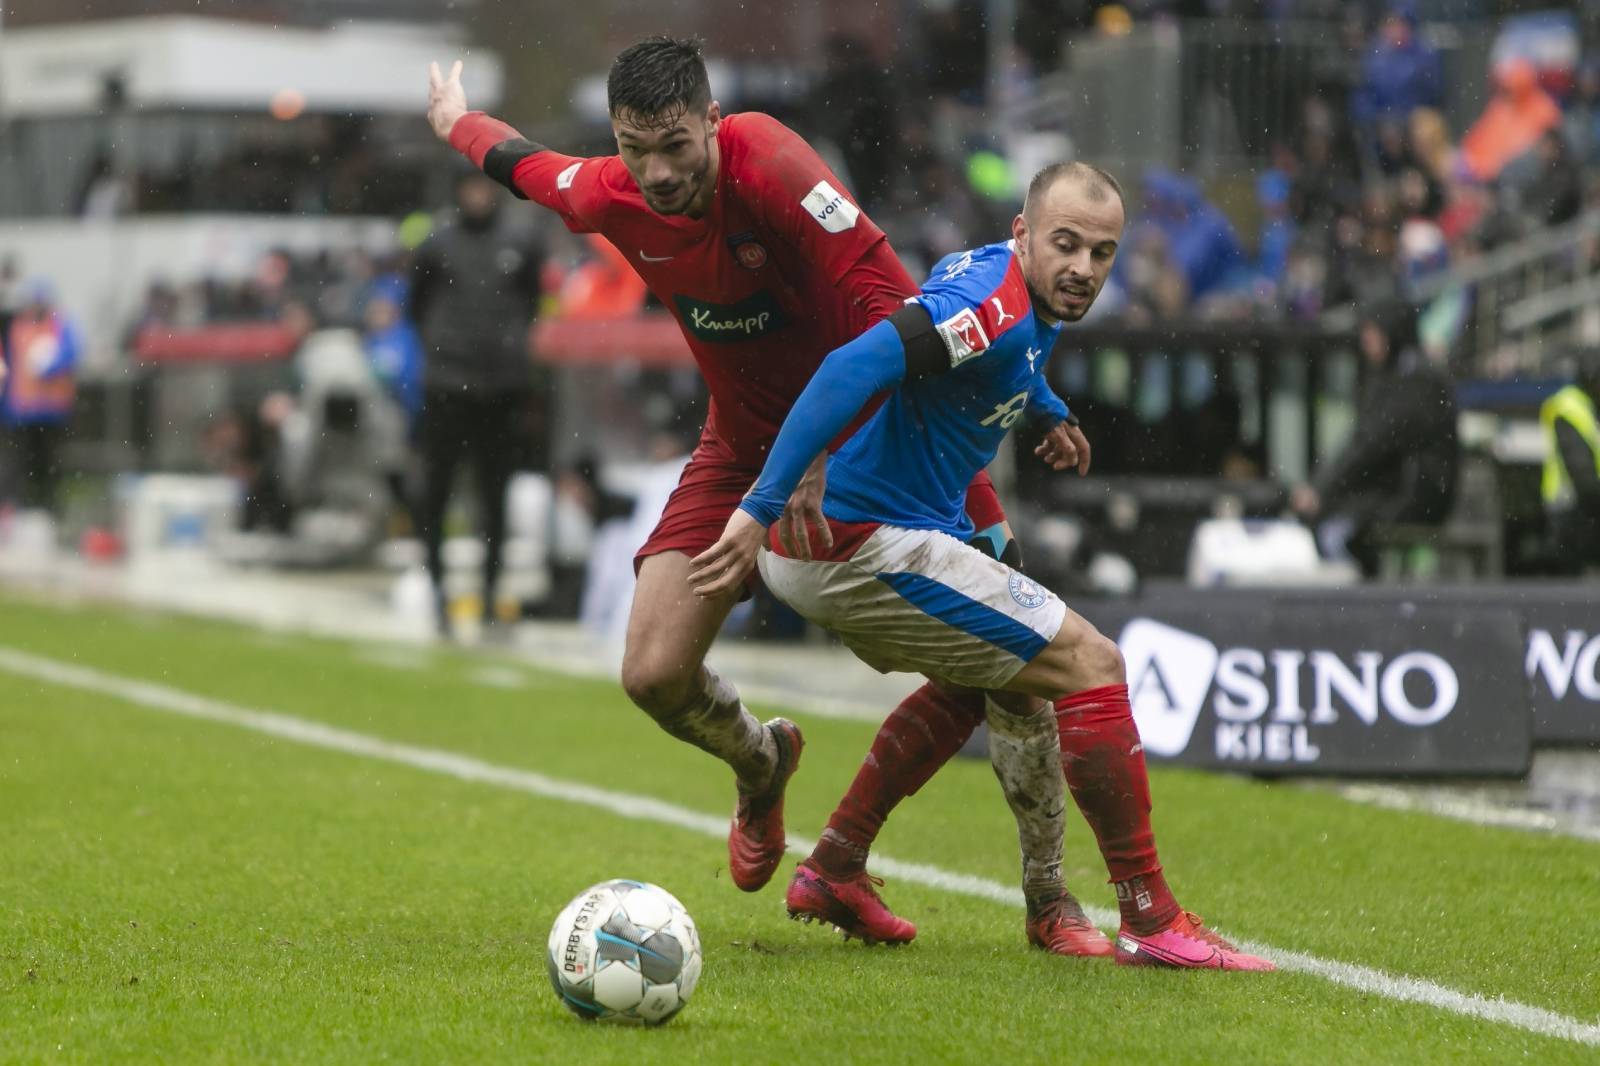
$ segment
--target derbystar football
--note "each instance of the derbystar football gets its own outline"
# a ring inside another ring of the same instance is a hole
[[[630,880],[611,880],[590,887],[573,899],[556,918],[548,939],[548,970],[554,991],[568,1008],[585,1020],[655,1025],[667,1021],[687,1004],[703,968],[700,941],[693,921],[676,897],[656,885]]]

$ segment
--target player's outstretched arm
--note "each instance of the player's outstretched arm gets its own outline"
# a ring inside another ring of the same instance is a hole
[[[580,169],[589,160],[567,156],[524,138],[515,128],[481,111],[470,111],[459,79],[463,64],[456,60],[447,76],[442,74],[437,63],[430,63],[428,120],[434,132],[493,179],[506,186],[517,198],[532,200],[560,214],[570,229],[576,232],[592,232],[588,219],[593,213],[593,192],[587,180],[580,182]]]

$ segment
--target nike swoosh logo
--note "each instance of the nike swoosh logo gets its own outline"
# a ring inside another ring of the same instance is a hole
[[[641,259],[647,262],[665,262],[671,260],[674,256],[658,257],[649,256],[641,250],[638,253]]]
[[[1131,945],[1125,945],[1125,949],[1131,953],[1143,951],[1158,960],[1169,964],[1193,967],[1205,967],[1215,960],[1218,953],[1214,946],[1176,934],[1166,935],[1158,934],[1151,937],[1134,940]]]

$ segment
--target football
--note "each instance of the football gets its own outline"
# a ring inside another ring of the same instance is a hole
[[[565,1005],[584,1020],[654,1025],[665,1022],[679,1012],[692,994],[702,969],[701,945],[694,922],[675,896],[653,884],[621,879],[595,884],[575,897],[558,915],[549,934],[547,960],[552,987]]]

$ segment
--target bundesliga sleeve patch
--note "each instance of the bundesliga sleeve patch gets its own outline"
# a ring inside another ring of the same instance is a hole
[[[558,174],[556,178],[556,185],[558,190],[570,189],[576,176],[582,165],[581,161],[572,164]]]
[[[851,229],[856,225],[860,213],[858,208],[825,180],[817,183],[801,202],[817,223],[826,231],[832,233],[841,233]]]
[[[960,312],[935,326],[950,355],[950,367],[955,367],[989,348],[991,342],[976,312],[971,308],[963,308]]]

